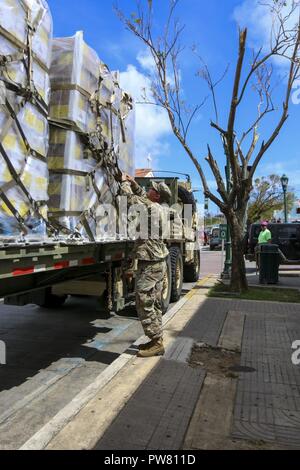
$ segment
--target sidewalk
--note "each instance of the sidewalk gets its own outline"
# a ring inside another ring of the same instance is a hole
[[[165,326],[166,355],[162,358],[140,359],[135,356],[136,346],[127,351],[127,361],[117,374],[81,408],[73,419],[54,430],[51,442],[44,441],[46,449],[94,449],[117,450],[151,449],[155,450],[204,449],[271,449],[300,448],[300,366],[293,365],[291,359],[293,342],[300,339],[300,305],[230,300],[208,299],[205,295],[208,288],[216,281],[212,275],[199,282],[180,304],[176,313]],[[27,448],[37,448],[38,438]]]

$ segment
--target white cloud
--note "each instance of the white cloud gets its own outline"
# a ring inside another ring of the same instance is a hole
[[[242,4],[236,7],[233,14],[234,18],[238,24],[242,27],[250,27],[251,38],[256,45],[262,45],[262,39],[265,45],[269,44],[270,37],[269,33],[272,25],[272,19],[267,7],[259,2],[259,0],[245,0]]]
[[[155,72],[155,62],[152,55],[148,52],[150,51],[144,50],[146,51],[142,51],[138,54],[137,59],[138,62],[144,70],[150,72],[151,74],[154,70]]]
[[[147,74],[151,75],[155,74],[156,70],[156,67],[155,62],[152,55],[151,54],[148,50],[144,50],[139,53],[137,57],[138,62],[142,68]],[[171,70],[167,70],[167,80],[170,85],[173,86],[175,85],[174,72],[173,74]],[[178,74],[179,81],[181,81],[181,72],[179,69]]]
[[[284,160],[283,162],[271,162],[262,164],[260,168],[256,175],[257,177],[266,176],[273,174],[276,174],[280,176],[284,173],[288,175],[289,179],[289,184],[290,188],[294,188],[297,192],[300,188],[299,184],[300,180],[300,170],[298,170],[299,162],[299,156],[297,156],[288,160]]]
[[[260,0],[244,0],[242,4],[235,8],[233,16],[240,27],[248,27],[249,33],[249,38],[251,46],[256,49],[263,47],[264,51],[269,51],[272,43],[272,31],[278,31],[278,27],[279,23],[276,19],[276,15],[272,14],[270,7],[267,3]],[[297,23],[299,18],[299,10],[295,10],[289,19],[286,24],[287,29],[293,29]],[[283,15],[290,12],[293,0],[286,0],[286,4],[283,8]],[[274,61],[280,66],[286,66],[287,60],[277,56]]]
[[[154,105],[142,104],[136,104],[136,167],[147,167],[147,158],[150,153],[153,160],[153,168],[157,170],[157,161],[160,156],[161,159],[168,150],[168,145],[165,139],[171,133],[171,129],[168,117],[166,111],[160,107]],[[136,102],[142,102],[146,91],[148,99],[151,99],[151,81],[146,75],[142,73],[133,65],[128,65],[127,70],[120,74],[120,83],[122,88],[132,95]],[[146,56],[138,54],[138,60],[142,66],[147,70],[151,66]]]
[[[293,88],[295,90],[292,95],[292,100],[293,104],[298,105],[300,105],[300,79],[299,79],[295,81]]]

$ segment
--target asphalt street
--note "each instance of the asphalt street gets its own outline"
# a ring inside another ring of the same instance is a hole
[[[91,383],[142,335],[142,329],[134,308],[130,308],[117,315],[113,314],[109,319],[102,319],[96,309],[96,303],[92,298],[78,297],[71,297],[61,309],[47,310],[34,306],[17,307],[0,304],[0,340],[6,343],[6,365],[0,365],[0,449],[12,449],[19,448],[35,433],[73,399],[80,391]],[[201,277],[220,272],[221,264],[221,252],[213,252],[206,249],[202,252]],[[187,293],[194,284],[184,284],[183,294]]]

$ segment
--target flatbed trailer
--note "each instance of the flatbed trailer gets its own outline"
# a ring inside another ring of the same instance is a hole
[[[132,243],[125,241],[116,241],[101,243],[93,243],[86,241],[75,242],[61,241],[47,241],[42,243],[38,242],[7,244],[0,245],[0,295],[1,297],[15,294],[33,289],[38,289],[52,285],[57,284],[70,278],[75,279],[93,273],[103,272],[112,263],[120,263],[125,259],[132,247]]]

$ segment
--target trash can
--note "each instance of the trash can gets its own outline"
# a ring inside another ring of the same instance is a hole
[[[280,262],[279,249],[279,245],[267,244],[263,244],[259,246],[258,254],[259,256],[259,280],[260,284],[277,284],[279,281],[279,268]]]

